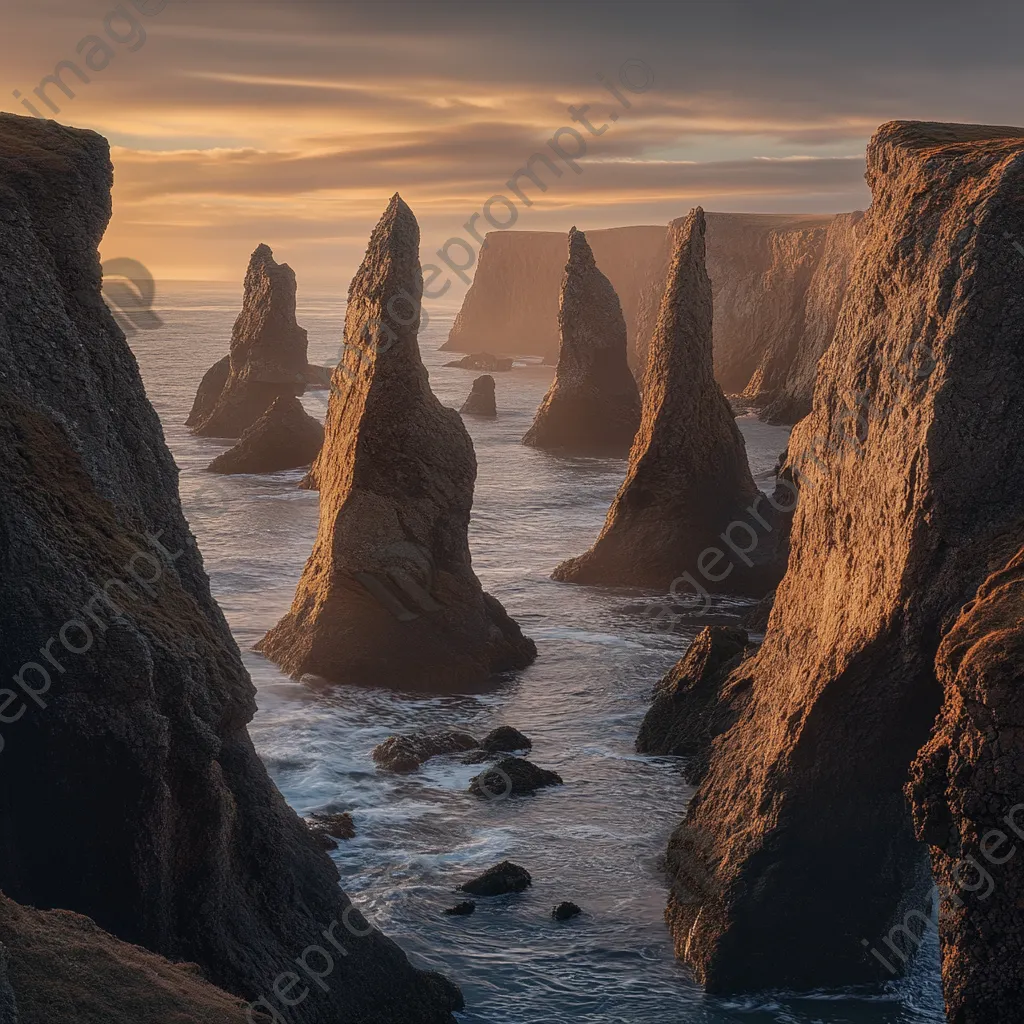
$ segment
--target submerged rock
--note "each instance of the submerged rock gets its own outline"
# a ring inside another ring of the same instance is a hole
[[[263,639],[257,648],[295,677],[310,673],[335,681],[444,692],[480,685],[494,674],[527,666],[536,656],[536,648],[494,598],[484,593],[472,567],[467,535],[477,466],[471,442],[458,412],[445,408],[432,393],[417,344],[422,278],[418,256],[419,230],[412,212],[396,194],[374,230],[364,260],[351,285],[346,314],[345,353],[336,373],[349,379],[346,388],[332,390],[325,424],[326,442],[314,469],[320,492],[320,529],[289,613]]]
[[[128,346],[103,301],[97,247],[109,221],[112,172],[107,144],[100,136],[40,119],[0,114],[0,302],[6,327],[0,356],[0,536],[4,537],[0,595],[0,668],[17,698],[3,706],[2,743],[0,878],[7,896],[23,905],[60,907],[87,915],[117,938],[173,959],[197,962],[211,982],[241,998],[259,999],[286,965],[337,922],[333,937],[347,953],[336,957],[331,990],[288,1011],[295,1024],[340,1024],[381,1018],[439,1024],[462,1002],[455,987],[413,967],[400,949],[365,921],[339,887],[336,868],[272,783],[248,736],[256,694],[227,623],[216,602],[178,498],[178,472]],[[58,992],[73,944],[65,942],[52,968]],[[132,951],[151,978],[157,968]],[[43,954],[25,969],[43,972]],[[156,1019],[174,1019],[168,1003]],[[23,952],[10,943],[13,964]],[[53,661],[37,654],[44,644]]]
[[[496,764],[471,780],[469,790],[474,795],[491,799],[501,799],[512,796],[528,795],[541,788],[563,784],[562,778],[555,772],[543,769],[524,758],[509,757],[501,760]]]
[[[460,359],[451,361],[445,364],[446,367],[462,368],[483,371],[490,373],[511,371],[514,360],[510,358],[501,358],[486,352],[467,355]]]
[[[351,815],[348,811],[339,813],[313,813],[307,823],[313,831],[333,838],[346,840],[354,838],[356,834],[355,825]]]
[[[322,446],[324,435],[323,426],[306,412],[298,398],[290,395],[278,397],[264,414],[244,432],[236,445],[213,460],[207,469],[212,472],[224,474],[247,474],[268,473],[310,465]]]
[[[673,260],[654,335],[643,390],[643,419],[630,456],[626,478],[610,507],[602,533],[589,551],[556,567],[553,579],[584,584],[667,587],[688,572],[695,581],[699,569],[705,590],[761,595],[771,589],[785,565],[776,552],[771,523],[776,514],[751,478],[742,436],[712,370],[712,292],[704,264],[704,215],[697,207],[677,235]],[[742,527],[742,556],[735,553],[740,538],[731,538],[735,526]]]
[[[446,909],[443,913],[447,916],[468,916],[474,914],[477,905],[472,901],[463,901],[450,908]]]
[[[556,920],[561,921],[569,920],[581,914],[583,909],[573,902],[565,901],[553,908],[551,917]]]
[[[499,726],[487,734],[480,745],[484,751],[493,753],[504,752],[512,753],[521,750],[528,750],[532,748],[532,741],[522,733],[510,726]]]
[[[560,346],[555,377],[536,415],[535,420],[523,440],[524,445],[579,455],[627,456],[640,423],[640,401],[636,383],[627,361],[627,331],[619,300],[607,278],[599,271],[584,233],[573,227],[568,236],[568,258],[561,286],[558,315]]]
[[[812,412],[792,432],[788,460],[801,496],[793,523],[792,555],[760,651],[734,672],[730,686],[749,685],[750,699],[737,722],[712,747],[709,769],[669,847],[669,928],[699,982],[712,991],[838,986],[893,978],[870,949],[900,933],[908,905],[924,906],[931,883],[927,852],[917,840],[904,790],[915,753],[927,741],[942,699],[934,664],[941,633],[990,572],[999,545],[1017,536],[1024,513],[1024,469],[1017,441],[1024,433],[1024,361],[1020,258],[1010,241],[1024,237],[1024,129],[895,122],[880,127],[869,147],[867,165],[873,201],[834,340],[821,361]],[[976,784],[969,761],[951,785]],[[950,835],[973,826],[956,814]],[[1007,749],[1020,752],[1020,740],[1008,733]],[[965,937],[963,951],[981,949]]]
[[[409,736],[392,736],[374,748],[371,755],[375,763],[386,770],[398,773],[409,773],[415,771],[431,758],[442,755],[463,752],[480,747],[478,741],[469,734],[457,732],[417,734]]]
[[[497,414],[495,396],[495,385],[494,378],[488,374],[474,379],[470,395],[460,409],[460,413],[490,418],[495,418]]]
[[[458,886],[458,890],[480,897],[487,897],[521,892],[532,885],[532,878],[527,870],[506,860],[495,866],[468,882]]]
[[[279,396],[303,394],[307,372],[307,333],[296,322],[296,276],[288,264],[276,264],[271,248],[261,244],[252,254],[246,275],[242,310],[234,323],[226,373],[223,359],[213,366],[203,378],[187,423],[197,435],[211,437],[239,437],[262,417]]]

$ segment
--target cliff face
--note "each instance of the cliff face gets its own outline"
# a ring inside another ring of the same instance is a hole
[[[293,675],[313,673],[333,680],[427,690],[449,690],[476,685],[498,672],[523,667],[535,658],[536,649],[493,597],[484,593],[472,567],[467,535],[477,466],[472,444],[458,412],[443,407],[431,391],[417,343],[422,276],[418,258],[419,228],[411,211],[396,195],[372,234],[366,256],[349,289],[343,360],[336,371],[325,424],[325,444],[313,470],[321,493],[319,533],[287,616],[260,642],[259,649]],[[373,323],[387,326],[387,337],[374,340],[366,338]]]
[[[909,790],[918,838],[930,845],[933,875],[941,893],[939,921],[945,1001],[950,1024],[981,1024],[1018,1018],[1024,995],[1024,974],[1021,970],[1021,938],[1024,933],[1024,879],[1018,862],[1024,826],[1024,751],[1019,724],[1024,720],[1024,549],[1018,550],[1005,567],[988,578],[942,641],[935,664],[945,701],[931,739],[917,757]],[[882,948],[890,960],[898,960],[891,950]]]
[[[111,163],[102,137],[29,118],[0,115],[0,552],[0,669],[10,688],[0,710],[0,889],[22,904],[63,908],[86,914],[115,936],[167,956],[200,964],[214,984],[252,1000],[266,991],[281,970],[335,922],[340,945],[330,993],[317,992],[290,1012],[302,1024],[352,1021],[447,1022],[457,994],[437,977],[415,971],[399,948],[372,928],[362,939],[341,924],[364,923],[338,886],[336,869],[270,782],[245,729],[255,710],[254,690],[210,587],[178,500],[177,472],[129,349],[102,301],[97,246],[110,216]]]
[[[245,474],[268,473],[311,465],[322,447],[324,436],[323,427],[317,420],[306,413],[298,397],[291,395],[280,395],[259,419],[243,433],[236,445],[213,460],[208,467],[209,471],[225,474]]]
[[[574,228],[569,232],[568,257],[560,293],[558,319],[560,344],[555,378],[538,410],[535,420],[522,442],[528,446],[558,450],[571,454],[626,457],[640,422],[640,402],[636,384],[627,361],[627,333],[619,301],[608,279],[597,267],[585,235]]]
[[[711,991],[845,984],[891,977],[868,949],[903,922],[901,902],[928,879],[927,856],[915,837],[903,791],[912,759],[928,736],[942,697],[933,667],[941,629],[983,581],[998,540],[1017,528],[1024,513],[1024,471],[1015,442],[1024,427],[1024,351],[1019,299],[1020,266],[1003,233],[1024,234],[1024,130],[895,122],[880,127],[867,152],[873,203],[833,343],[823,357],[812,413],[793,430],[789,459],[802,493],[793,524],[789,569],[778,590],[763,647],[738,670],[752,692],[738,723],[715,742],[708,774],[669,846],[671,893],[667,916],[679,953]]]

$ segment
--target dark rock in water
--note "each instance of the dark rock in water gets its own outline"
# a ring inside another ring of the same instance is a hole
[[[584,233],[571,228],[568,239],[568,258],[561,287],[558,317],[560,344],[556,375],[524,439],[524,445],[578,455],[627,457],[640,422],[640,401],[637,386],[627,360],[627,331],[619,300],[607,278],[599,271]]]
[[[467,535],[477,466],[471,440],[458,412],[444,407],[432,393],[417,343],[422,277],[418,258],[419,228],[412,213],[396,194],[372,234],[365,259],[351,284],[346,314],[344,359],[335,373],[348,379],[344,392],[332,389],[325,426],[326,442],[313,470],[320,492],[320,531],[288,614],[262,640],[257,648],[296,678],[308,672],[329,680],[378,686],[385,683],[409,690],[447,692],[479,686],[497,673],[528,666],[537,650],[495,598],[484,593],[473,570]],[[385,339],[379,326],[395,324]],[[401,305],[394,314],[396,296],[416,312]]]
[[[626,478],[612,504],[600,536],[589,551],[558,566],[552,578],[574,583],[673,588],[687,576],[705,591],[723,591],[761,596],[771,588],[784,570],[785,560],[776,553],[772,522],[778,515],[751,477],[742,435],[712,370],[712,290],[705,267],[704,215],[697,207],[677,234],[674,255],[653,338],[643,388],[643,419],[630,455]]]
[[[507,861],[503,861],[472,880],[459,886],[459,890],[480,897],[488,897],[521,892],[532,885],[532,878],[526,869]]]
[[[444,365],[448,367],[462,368],[481,371],[485,371],[489,373],[510,371],[513,366],[514,359],[497,357],[490,353],[485,352],[467,355],[460,359],[448,362]]]
[[[705,774],[712,741],[735,721],[748,695],[748,691],[726,694],[724,690],[731,671],[738,666],[750,648],[745,630],[727,626],[710,626],[703,629],[694,640],[686,654],[655,687],[653,702],[644,719],[636,743],[637,752],[645,754],[681,756],[691,759],[685,772],[689,782],[697,782]]]
[[[562,778],[555,772],[543,769],[524,758],[509,757],[504,759],[471,780],[469,792],[475,795],[492,799],[500,799],[511,796],[527,795],[541,788],[563,784]]]
[[[495,396],[495,384],[493,376],[485,375],[474,380],[470,394],[460,410],[461,413],[489,418],[495,418],[497,414]]]
[[[236,445],[213,460],[208,468],[212,472],[224,474],[247,474],[268,473],[310,465],[318,453],[323,443],[324,431],[321,423],[306,413],[296,396],[283,396],[276,399],[269,409],[244,433]]]
[[[467,916],[473,914],[476,908],[476,904],[471,901],[463,901],[450,908],[446,909],[443,913],[447,916]]]
[[[480,745],[483,750],[493,753],[502,752],[510,753],[521,750],[528,750],[532,748],[532,741],[522,733],[510,726],[500,726],[490,732],[484,739]]]
[[[458,732],[417,734],[409,736],[392,736],[374,748],[371,755],[375,763],[386,770],[398,773],[409,773],[415,771],[428,760],[436,756],[468,751],[479,747],[478,741],[469,734]]]
[[[6,328],[0,351],[0,545],[0,670],[25,703],[5,703],[2,739],[0,878],[5,894],[22,905],[60,907],[87,915],[117,938],[176,960],[194,961],[214,984],[237,996],[256,1000],[304,948],[325,941],[323,930],[338,921],[333,937],[347,952],[335,960],[331,990],[288,1011],[295,1024],[333,1024],[384,1019],[439,1024],[462,1002],[455,987],[413,967],[398,947],[365,922],[339,887],[336,868],[272,783],[246,731],[256,709],[255,691],[209,582],[180,506],[176,467],[130,351],[102,298],[98,245],[109,220],[112,171],[107,144],[100,136],[40,119],[0,115],[0,303]],[[72,962],[67,945],[54,974]],[[170,1006],[157,1019],[175,1019]],[[344,919],[363,935],[339,926]]]
[[[942,635],[992,571],[1005,563],[1021,541],[1024,475],[1018,440],[1024,435],[1024,309],[1020,300],[1021,262],[1011,242],[1024,236],[1024,128],[894,122],[880,127],[868,148],[867,169],[873,200],[833,342],[821,360],[811,413],[792,431],[787,461],[802,495],[793,520],[790,566],[778,589],[765,641],[734,673],[729,685],[749,685],[749,702],[738,720],[712,747],[709,769],[668,847],[669,928],[699,982],[712,991],[829,987],[891,980],[892,974],[861,942],[873,943],[898,971],[909,958],[891,956],[886,935],[900,945],[909,907],[924,909],[932,883],[927,851],[918,840],[904,789],[918,750],[927,743],[943,700],[935,663]],[[960,713],[957,692],[984,663],[959,657],[984,622],[983,598],[938,663],[948,705],[938,728],[950,741],[948,784],[934,776],[921,795],[923,823],[930,821],[931,792],[949,802],[948,854],[937,858],[940,878],[957,856],[977,856],[958,839],[1006,810],[999,790],[973,805],[988,780],[987,750],[960,745],[968,715],[984,721],[1005,698],[981,687]],[[952,989],[966,976],[961,965],[985,947],[957,930],[993,927],[992,940],[1011,932],[1019,949],[1018,922],[1008,916],[1017,881],[976,915],[953,913],[945,939]],[[1021,763],[1015,708],[1008,713],[1015,729],[982,738]],[[991,640],[1020,675],[1013,632]],[[1019,801],[1018,774],[1009,775],[1006,803]],[[989,958],[976,977],[993,977],[999,966]]]
[[[204,377],[187,423],[196,434],[209,437],[239,437],[262,417],[279,396],[303,394],[307,372],[307,333],[296,323],[296,282],[294,272],[287,264],[277,264],[269,247],[261,244],[252,255],[246,275],[243,307],[233,327],[227,374],[221,359]]]
[[[1024,821],[1024,741],[1019,730],[1024,719],[1024,690],[1020,681],[1024,661],[1024,547],[1000,570],[986,580],[943,639],[936,659],[936,674],[944,689],[944,702],[931,739],[916,757],[907,794],[912,806],[917,837],[930,846],[932,874],[942,896],[938,921],[942,959],[942,976],[948,1020],[972,1024],[1018,1019],[1024,998],[1024,980],[1019,969],[1021,937],[1024,933],[1024,878],[1019,863]]]
[[[569,920],[581,914],[583,909],[573,902],[565,901],[553,908],[551,916],[556,920],[561,921]]]
[[[313,831],[333,838],[346,840],[354,838],[356,834],[354,822],[349,811],[339,813],[313,813],[307,823]]]

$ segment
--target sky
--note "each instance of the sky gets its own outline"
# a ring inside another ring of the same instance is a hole
[[[115,170],[114,214],[101,255],[139,259],[157,278],[240,282],[251,250],[264,241],[311,287],[344,289],[391,194],[398,190],[421,222],[423,262],[441,263],[435,253],[448,239],[492,230],[483,208],[495,196],[487,211],[499,225],[515,214],[514,230],[555,230],[666,223],[698,204],[715,211],[828,213],[865,208],[864,151],[875,127],[893,118],[1024,125],[1024,5],[1018,3],[728,2],[629,0],[449,0],[123,0],[1,0],[0,108],[31,117],[22,100],[62,123],[96,130],[109,138]],[[519,178],[528,206],[505,184],[538,151],[552,163],[534,162],[547,191]],[[89,82],[63,67],[71,99],[52,83],[44,91],[57,113],[33,92],[61,61],[72,61]],[[449,258],[468,263],[474,253],[448,245]]]

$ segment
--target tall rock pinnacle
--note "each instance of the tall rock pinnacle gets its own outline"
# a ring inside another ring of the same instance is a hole
[[[409,207],[396,194],[371,236],[366,255],[349,289],[343,362],[337,367],[325,425],[325,444],[314,468],[321,495],[319,533],[288,614],[263,639],[258,648],[294,676],[311,673],[338,681],[384,684],[407,689],[447,690],[476,685],[494,673],[528,665],[537,651],[496,599],[484,593],[472,569],[467,535],[477,466],[472,443],[457,411],[446,409],[432,393],[417,343],[422,288],[418,225]]]
[[[696,573],[702,554],[709,548],[723,548],[722,532],[735,520],[751,517],[747,509],[760,497],[750,473],[744,443],[729,405],[713,375],[711,286],[705,268],[705,214],[697,207],[676,234],[672,261],[653,338],[643,387],[642,421],[631,451],[626,477],[610,508],[602,532],[589,552],[558,565],[553,578],[576,583],[664,587],[685,572]],[[770,569],[761,564],[767,546],[747,560],[738,562],[712,589],[734,592],[765,592],[772,584],[764,580]]]
[[[621,307],[612,285],[598,268],[585,234],[572,227],[568,237],[568,257],[561,286],[558,315],[560,344],[556,375],[522,443],[529,446],[563,451],[567,454],[627,456],[640,422],[640,401],[636,384],[627,362],[627,333]]]

